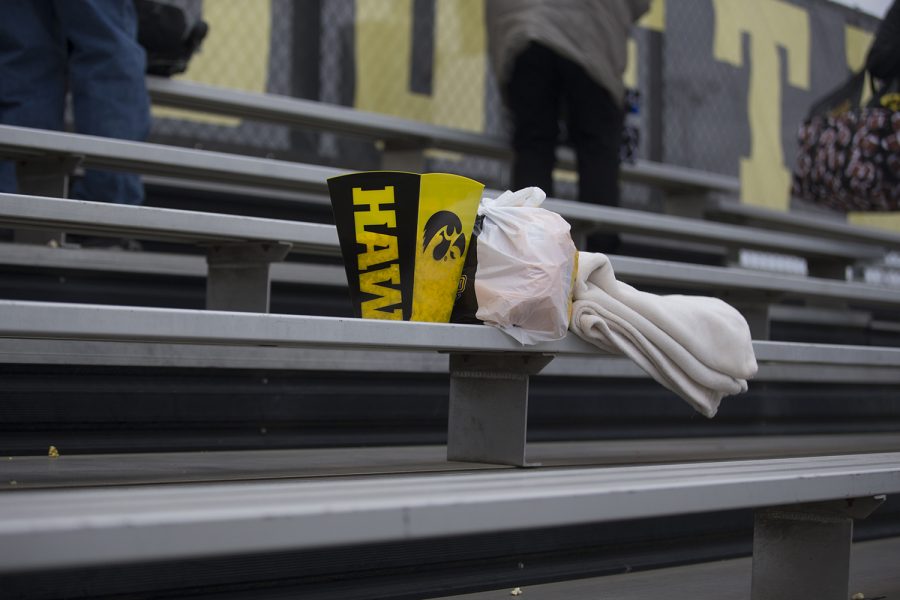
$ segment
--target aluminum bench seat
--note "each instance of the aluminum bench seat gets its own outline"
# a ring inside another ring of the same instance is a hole
[[[0,364],[19,364],[235,369],[330,372],[447,374],[450,370],[449,354],[430,351],[410,350],[379,350],[316,348],[298,346],[241,346],[195,342],[179,343],[0,337]],[[900,383],[900,371],[895,348],[823,344],[814,345],[791,342],[755,341],[754,346],[760,368],[754,382],[806,382],[875,385]],[[648,378],[647,374],[629,359],[619,356],[584,356],[557,354],[555,359],[543,368],[537,376],[597,378]]]
[[[784,212],[732,201],[723,198],[706,201],[703,213],[709,218],[747,225],[797,233],[820,236],[842,241],[856,241],[880,243],[896,251],[900,251],[900,232],[856,225],[847,222],[840,213],[824,214],[809,212]]]
[[[0,150],[4,157],[44,168],[46,173],[56,165],[56,175],[66,176],[74,164],[64,165],[65,159],[93,168],[130,171],[150,175],[162,175],[290,190],[323,189],[326,178],[348,172],[340,169],[223,153],[69,133],[4,125],[0,125]]]
[[[866,517],[890,493],[900,492],[900,452],[610,467],[561,468],[303,479],[281,481],[154,485],[26,491],[0,494],[0,572],[17,572],[330,547],[614,521],[732,509],[756,509],[752,595],[753,599],[797,597],[797,593],[827,600],[847,598],[853,519]]]

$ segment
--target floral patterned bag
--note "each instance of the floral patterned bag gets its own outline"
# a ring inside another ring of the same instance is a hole
[[[798,132],[798,152],[792,178],[792,192],[794,196],[839,211],[900,211],[900,96],[897,79],[881,88],[865,107],[859,106],[864,73],[857,73],[840,88],[814,106],[809,117],[801,125]]]

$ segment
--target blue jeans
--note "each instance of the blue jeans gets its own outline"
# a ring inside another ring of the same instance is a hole
[[[130,140],[146,140],[150,123],[149,102],[144,79],[146,59],[144,49],[137,43],[137,19],[132,0],[0,0],[0,123],[51,130],[63,130],[66,91],[71,92],[75,130],[79,133]],[[128,204],[142,204],[143,188],[138,175],[87,170],[84,177],[73,184],[71,196],[81,199]],[[14,163],[4,160],[0,165],[0,192],[17,192]]]

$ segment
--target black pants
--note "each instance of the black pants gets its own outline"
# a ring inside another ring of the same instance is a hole
[[[532,186],[540,187],[549,195],[553,194],[552,174],[557,146],[560,142],[560,119],[564,118],[568,134],[568,141],[576,151],[579,201],[616,206],[619,202],[619,156],[624,118],[624,112],[621,101],[614,100],[607,90],[591,79],[583,68],[542,45],[532,42],[516,59],[507,89],[508,104],[513,118],[513,142],[514,158],[511,187],[515,189]]]

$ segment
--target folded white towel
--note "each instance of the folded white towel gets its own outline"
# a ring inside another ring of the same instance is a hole
[[[723,396],[747,391],[747,381],[758,371],[748,324],[738,311],[723,301],[713,297],[674,295],[662,296],[640,291],[616,279],[608,258],[605,254],[581,252],[579,258],[570,329],[580,337],[610,353],[626,355],[661,384],[686,400],[699,412],[710,418],[715,416]]]

